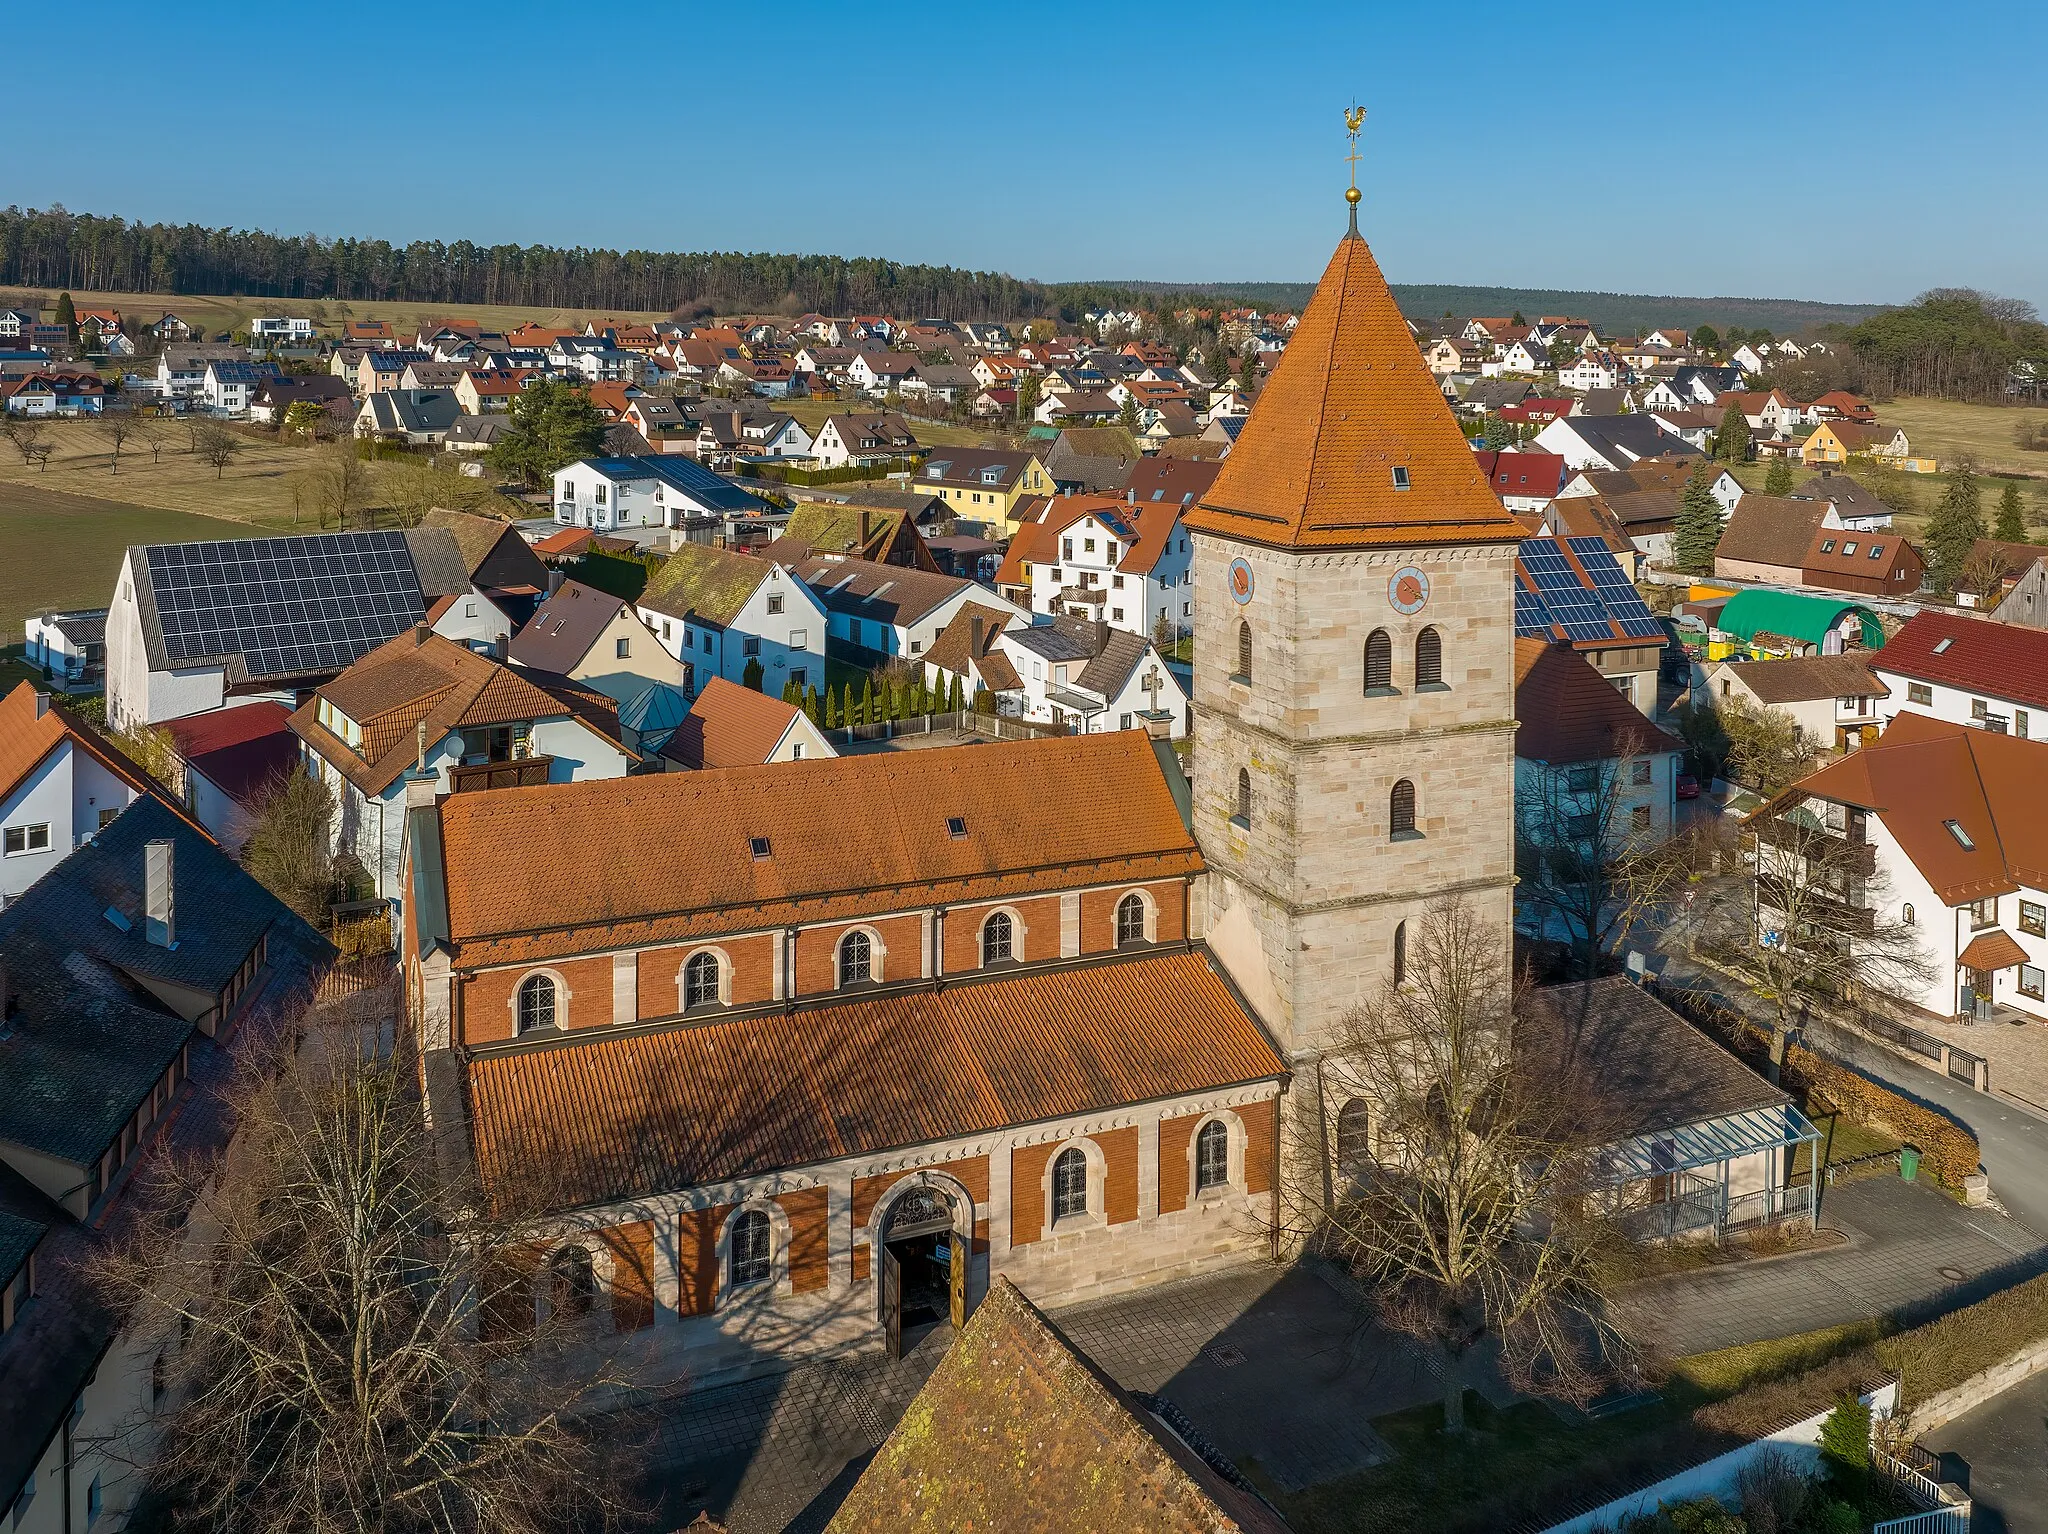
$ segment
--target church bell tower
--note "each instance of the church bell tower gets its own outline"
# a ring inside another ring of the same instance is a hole
[[[1507,939],[1513,888],[1514,562],[1522,531],[1486,483],[1358,227],[1355,186],[1349,227],[1209,494],[1184,520],[1195,540],[1195,834],[1209,866],[1208,943],[1286,1049],[1304,1059],[1331,1046],[1348,1014],[1405,963],[1405,943],[1432,899],[1458,895]]]

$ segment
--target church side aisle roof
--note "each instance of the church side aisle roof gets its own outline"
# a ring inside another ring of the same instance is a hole
[[[1268,380],[1211,490],[1184,521],[1192,530],[1281,548],[1324,549],[1517,542],[1523,531],[1491,490],[1423,360],[1371,251],[1355,229],[1341,241],[1272,377]]]

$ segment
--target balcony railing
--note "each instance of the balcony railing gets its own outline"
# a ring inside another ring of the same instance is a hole
[[[1870,878],[1876,871],[1876,849],[1873,843],[1854,839],[1851,834],[1829,831],[1824,833],[1771,820],[1758,824],[1759,839],[1777,847],[1845,871]]]
[[[545,785],[549,780],[552,756],[537,756],[498,762],[489,762],[451,767],[450,772],[451,792],[456,793],[488,789]]]

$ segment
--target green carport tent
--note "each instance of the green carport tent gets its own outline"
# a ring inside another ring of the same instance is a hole
[[[1860,620],[1862,641],[1866,648],[1881,649],[1885,639],[1875,612],[1853,602],[1774,590],[1746,589],[1729,598],[1714,626],[1747,642],[1760,630],[1819,645],[1825,651],[1828,637],[1852,614]]]

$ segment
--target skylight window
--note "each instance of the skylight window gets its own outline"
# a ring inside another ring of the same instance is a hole
[[[1398,491],[1407,491],[1410,487],[1409,471],[1406,466],[1396,466],[1392,468],[1391,472],[1393,488]]]
[[[946,824],[949,837],[956,839],[964,839],[967,833],[966,823],[964,817],[955,816],[947,818]]]
[[[1943,638],[1933,646],[1932,653],[1937,654],[1945,653],[1951,646],[1953,642],[1953,636]]]
[[[1962,849],[1970,851],[1975,851],[1975,844],[1973,840],[1957,821],[1953,819],[1943,821],[1944,826]]]
[[[764,836],[750,837],[750,848],[751,856],[756,860],[768,859],[771,855],[771,843],[770,838]]]

